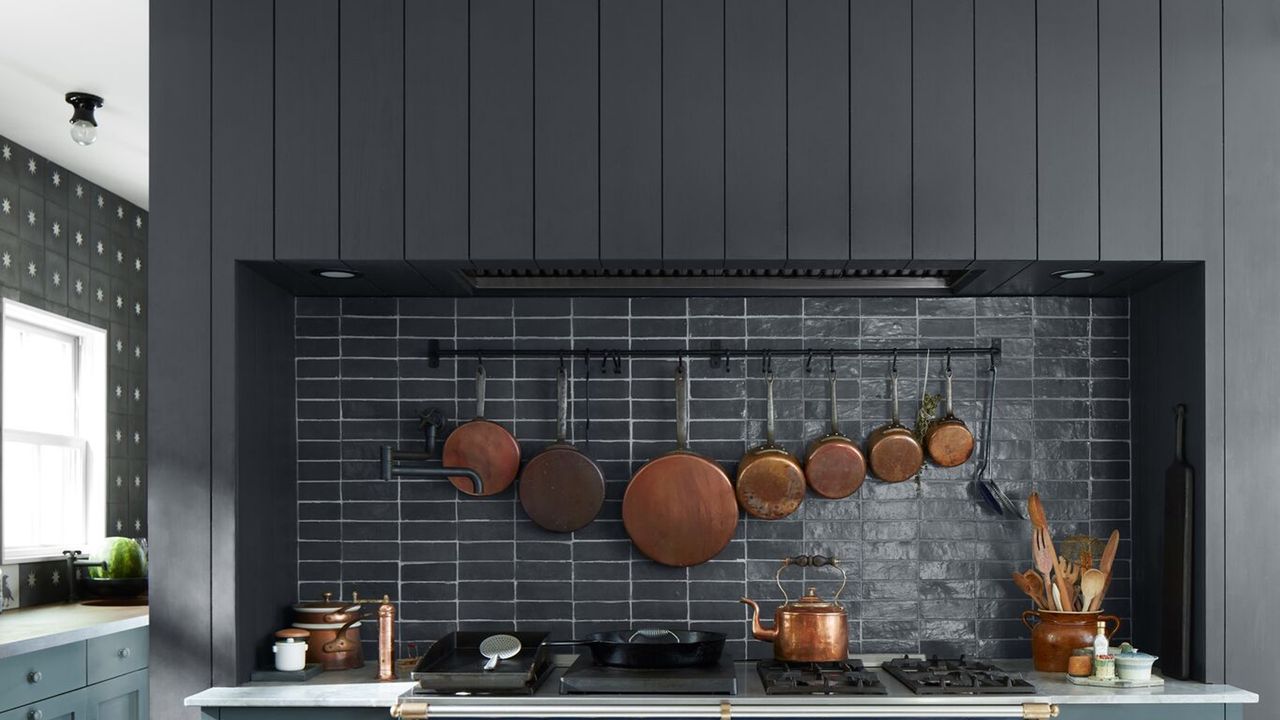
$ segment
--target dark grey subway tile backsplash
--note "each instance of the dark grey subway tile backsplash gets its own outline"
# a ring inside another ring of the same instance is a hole
[[[713,561],[683,570],[656,565],[632,548],[621,522],[621,499],[631,473],[674,445],[672,360],[625,358],[618,370],[571,355],[571,438],[600,465],[607,479],[605,505],[595,522],[568,536],[543,531],[525,517],[513,490],[485,499],[461,495],[447,481],[381,481],[376,458],[380,444],[420,450],[419,412],[437,407],[455,424],[473,417],[475,357],[446,358],[433,370],[426,361],[428,341],[493,352],[482,359],[489,378],[486,416],[513,431],[527,459],[553,439],[556,360],[502,357],[502,347],[623,348],[737,348],[922,345],[941,348],[1003,342],[989,473],[1018,501],[1035,489],[1045,498],[1056,536],[1121,532],[1123,540],[1106,610],[1128,618],[1130,510],[1128,307],[1124,298],[734,298],[299,298],[296,305],[299,516],[299,594],[390,595],[399,602],[399,638],[418,647],[455,628],[545,629],[565,637],[618,626],[693,626],[727,632],[735,656],[768,656],[768,646],[749,639],[743,594],[766,602],[768,614],[781,595],[773,579],[780,558],[800,553],[829,553],[841,559],[850,579],[842,597],[851,615],[852,652],[922,652],[1020,658],[1030,653],[1019,614],[1030,605],[1010,583],[1009,571],[1029,567],[1029,526],[990,515],[970,484],[975,462],[948,470],[927,465],[919,481],[890,485],[870,478],[852,498],[831,501],[810,494],[795,515],[775,522],[742,517],[735,540]],[[740,454],[763,438],[764,384],[759,361],[714,368],[700,359],[691,363],[692,448],[720,460],[732,475]],[[825,374],[806,372],[802,358],[776,358],[777,437],[798,455],[828,427]],[[859,440],[888,418],[888,362],[882,358],[837,358],[842,429]],[[989,377],[986,358],[955,356],[956,413],[978,431]],[[927,392],[941,393],[943,356],[899,360],[904,415],[913,416],[927,372]],[[829,597],[839,584],[831,570],[783,575],[792,597],[807,582]]]

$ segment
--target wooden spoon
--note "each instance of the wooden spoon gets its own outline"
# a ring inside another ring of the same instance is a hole
[[[1113,530],[1109,538],[1101,559],[1099,568],[1105,575],[1105,579],[1103,589],[1095,599],[1093,609],[1099,609],[1109,587],[1112,577],[1112,567],[1117,553],[1120,536],[1118,530]]]
[[[1041,501],[1038,493],[1034,492],[1029,495],[1027,503],[1029,515],[1034,528],[1039,529],[1048,529],[1047,518]]]
[[[1023,573],[1028,585],[1034,592],[1042,609],[1049,609],[1049,604],[1047,598],[1044,584],[1040,575],[1034,570],[1029,569]]]
[[[1054,587],[1051,575],[1054,565],[1054,559],[1051,550],[1043,544],[1043,530],[1035,529],[1032,535],[1033,557],[1035,567],[1042,577],[1047,599],[1050,598],[1048,604],[1050,609],[1061,609],[1053,606],[1048,589]]]
[[[1083,607],[1087,612],[1093,608],[1095,598],[1100,600],[1106,580],[1106,574],[1096,569],[1090,568],[1084,571],[1080,583],[1081,591],[1083,598]]]

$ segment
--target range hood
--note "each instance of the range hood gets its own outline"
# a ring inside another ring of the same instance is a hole
[[[809,268],[753,269],[563,268],[474,268],[462,271],[462,278],[475,294],[511,295],[532,294],[684,294],[695,293],[718,294],[786,294],[951,295],[981,271],[958,268]]]

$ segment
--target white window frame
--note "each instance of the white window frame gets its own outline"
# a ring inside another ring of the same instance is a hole
[[[76,433],[74,437],[7,428],[0,416],[3,439],[76,448],[82,452],[85,475],[84,481],[85,537],[83,544],[77,540],[58,545],[4,546],[3,527],[0,525],[0,562],[7,564],[60,558],[62,550],[73,549],[88,553],[97,548],[106,535],[107,375],[107,330],[26,305],[10,299],[4,299],[0,319],[0,340],[4,335],[4,325],[12,321],[62,338],[71,337],[76,341],[77,350],[75,360]],[[0,483],[0,510],[4,501]]]

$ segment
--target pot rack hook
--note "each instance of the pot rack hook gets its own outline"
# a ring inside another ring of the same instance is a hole
[[[681,373],[685,372],[685,365],[684,356],[683,352],[676,352],[677,360],[677,372]]]
[[[836,372],[835,363],[835,350],[830,350],[828,354],[829,356],[829,373],[833,376]]]
[[[771,374],[773,371],[773,356],[771,350],[766,349],[762,353],[762,371],[766,374]]]
[[[815,351],[809,350],[806,355],[805,366],[805,373],[811,373],[812,369],[812,363],[815,355]]]
[[[948,375],[952,374],[952,357],[951,348],[947,347],[945,350],[945,368]]]
[[[613,369],[615,375],[622,375],[622,352],[615,350],[613,354]]]
[[[730,372],[730,362],[731,354],[729,350],[725,348],[723,358],[723,363],[726,374]]]
[[[483,355],[481,351],[476,351],[477,370],[483,370]]]
[[[565,363],[565,354],[563,350],[559,354],[559,371],[564,372],[566,368]]]
[[[898,351],[895,347],[892,352],[891,361],[891,372],[895,374],[898,372]]]

